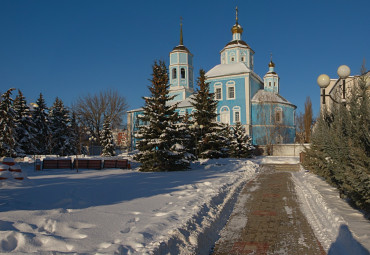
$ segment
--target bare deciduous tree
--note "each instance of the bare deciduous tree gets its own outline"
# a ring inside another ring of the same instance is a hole
[[[305,139],[304,122],[304,114],[301,112],[299,112],[296,116],[296,142],[299,143],[304,143]]]
[[[311,139],[311,130],[313,121],[312,104],[310,97],[308,96],[306,99],[304,106],[305,106],[305,111],[303,116],[304,128],[305,139],[303,140],[307,143],[309,143]]]
[[[112,127],[117,128],[121,125],[128,106],[126,100],[123,96],[119,95],[118,91],[111,89],[109,89],[93,95],[89,94],[79,97],[73,105],[73,110],[76,114],[78,120],[82,126],[89,130],[91,134],[96,140],[99,145],[100,143],[100,139],[104,118],[105,115],[110,118],[112,122]]]

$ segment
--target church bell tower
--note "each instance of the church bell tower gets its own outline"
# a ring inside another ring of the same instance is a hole
[[[174,101],[180,101],[185,99],[189,96],[194,92],[193,69],[193,56],[187,48],[183,44],[182,20],[180,23],[180,40],[179,45],[173,48],[173,49],[170,53],[169,77],[170,83],[170,95],[175,95]]]

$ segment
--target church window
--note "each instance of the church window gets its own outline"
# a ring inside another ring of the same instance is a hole
[[[269,87],[271,87],[271,82],[269,82]]]
[[[241,61],[244,62],[245,60],[244,55],[242,58],[241,56]]]
[[[185,79],[185,68],[181,68],[181,78],[184,79]]]
[[[216,98],[216,100],[221,100],[222,97],[221,92],[221,88],[216,88],[215,92]]]
[[[222,83],[220,82],[216,82],[214,85],[214,89],[215,99],[218,100],[222,100]]]
[[[240,122],[240,112],[235,112],[234,115],[234,122],[237,123],[235,122]]]
[[[228,100],[233,99],[235,99],[235,82],[233,81],[229,81],[226,83],[227,91],[227,98]]]
[[[282,109],[281,107],[277,107],[276,109],[275,107],[275,123],[279,124],[282,123],[283,113],[282,114]]]
[[[235,123],[240,122],[240,107],[238,106],[234,106],[233,109],[233,122]]]
[[[234,57],[231,57],[231,61],[234,62]]]
[[[230,112],[228,107],[226,106],[225,106],[220,109],[220,119],[221,123],[230,124]]]
[[[176,68],[173,68],[172,71],[172,79],[176,79],[177,77],[177,73]]]
[[[276,82],[274,82],[274,88],[276,86]]]

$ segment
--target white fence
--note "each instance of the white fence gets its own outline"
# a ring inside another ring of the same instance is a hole
[[[305,147],[309,148],[310,146],[310,144],[275,144],[273,145],[272,146],[272,156],[296,156],[298,157],[303,150],[304,152]],[[258,146],[263,155],[267,155],[267,151],[266,146]]]

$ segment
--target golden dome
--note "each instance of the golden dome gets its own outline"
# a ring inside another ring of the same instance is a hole
[[[268,66],[271,67],[275,67],[275,64],[271,61],[273,60],[271,60]]]
[[[237,22],[232,28],[231,30],[234,35],[234,33],[238,33],[242,34],[243,30],[243,29]]]

